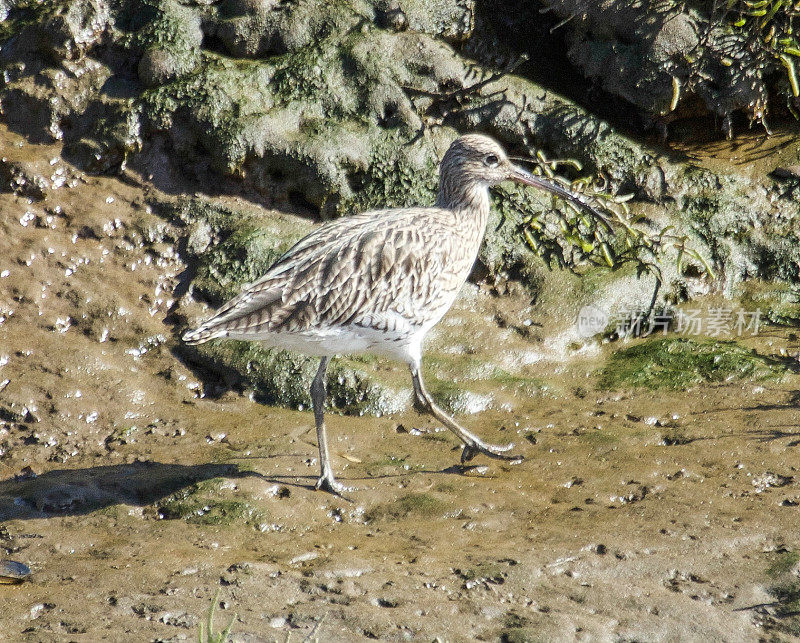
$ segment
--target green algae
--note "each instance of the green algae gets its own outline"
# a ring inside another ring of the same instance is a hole
[[[434,495],[427,493],[411,493],[400,497],[395,500],[377,505],[367,511],[365,517],[368,521],[393,520],[403,519],[409,516],[424,518],[430,518],[443,515],[447,508],[447,504]]]
[[[257,526],[261,521],[262,514],[257,508],[247,502],[228,500],[194,498],[185,500],[170,500],[163,503],[158,506],[159,517],[166,520],[181,519],[193,524],[210,525],[253,524]]]
[[[281,221],[252,211],[245,211],[211,204],[201,200],[187,199],[166,210],[165,217],[186,226],[188,233],[184,253],[187,259],[194,264],[195,270],[192,286],[195,296],[217,306],[238,293],[244,285],[256,280],[306,232],[311,230],[311,225],[300,225],[296,222]]]
[[[766,590],[774,600],[769,616],[773,626],[776,630],[792,636],[800,636],[800,581],[797,577],[797,565],[800,560],[800,552],[789,550],[777,554],[765,571],[766,575],[772,582]]]
[[[142,0],[134,5],[123,5],[115,26],[128,37],[121,40],[123,44],[141,51],[154,47],[178,51],[184,54],[198,55],[202,36],[199,30],[198,16],[189,8],[170,0]],[[196,23],[194,31],[190,28],[192,21]]]
[[[293,243],[285,238],[277,237],[270,231],[262,227],[246,223],[238,223],[225,240],[217,244],[207,253],[203,255],[193,286],[196,294],[209,301],[221,303],[238,293],[242,285],[254,281],[266,272],[271,265],[290,248]]]
[[[697,340],[686,338],[649,339],[636,345],[616,351],[600,371],[599,385],[603,388],[643,387],[653,389],[679,389],[702,383],[726,381],[745,378],[754,381],[780,378],[788,369],[779,361],[762,356],[731,341]]]
[[[758,311],[763,320],[772,324],[796,327],[800,325],[800,292],[794,284],[779,282],[770,282],[754,279],[743,283],[739,286],[737,294],[742,307],[749,311]]]
[[[318,367],[318,360],[276,349],[268,349],[255,342],[228,340],[215,340],[198,346],[184,346],[180,350],[185,359],[205,369],[216,372],[230,381],[240,380],[253,389],[255,398],[262,402],[292,408],[310,408],[311,404],[309,389]],[[381,383],[378,379],[345,360],[337,360],[328,368],[328,407],[343,413],[361,415],[365,414],[378,415],[390,414],[406,408],[408,401],[408,393],[397,391]]]
[[[169,520],[181,519],[193,524],[222,526],[238,524],[247,524],[256,528],[265,521],[264,511],[247,501],[219,498],[222,479],[213,479],[186,487],[158,503],[156,510],[160,519]]]
[[[430,147],[426,148],[425,153],[421,156],[404,149],[403,133],[391,132],[375,146],[371,160],[364,169],[353,168],[351,183],[353,188],[351,196],[341,200],[338,206],[339,213],[357,212],[377,208],[433,205],[438,188],[437,170],[438,160]]]
[[[452,381],[429,379],[428,385],[436,402],[448,412],[454,414],[473,413],[483,410],[489,405],[493,396],[479,394],[464,388],[462,384]]]
[[[776,579],[790,572],[800,560],[800,553],[795,551],[786,551],[777,555],[766,570],[766,574],[771,578]]]

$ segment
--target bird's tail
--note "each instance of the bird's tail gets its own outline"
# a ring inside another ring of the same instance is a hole
[[[227,330],[211,327],[205,324],[197,328],[186,332],[182,336],[182,340],[186,343],[192,345],[201,344],[215,338],[223,337],[227,334]]]

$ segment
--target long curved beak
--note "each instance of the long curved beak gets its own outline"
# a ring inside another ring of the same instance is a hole
[[[527,171],[513,164],[510,164],[511,170],[510,179],[522,184],[533,186],[553,193],[583,209],[603,223],[609,230],[613,229],[609,220],[602,214],[575,194],[541,177],[534,175]]]

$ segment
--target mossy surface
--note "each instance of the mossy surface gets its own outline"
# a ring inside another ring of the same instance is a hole
[[[274,218],[254,210],[245,211],[221,206],[197,199],[186,199],[173,206],[167,207],[163,215],[185,227],[187,234],[182,253],[193,266],[192,286],[195,296],[214,306],[218,306],[237,293],[244,285],[257,279],[301,237],[311,231],[312,226]]]
[[[181,519],[193,524],[206,525],[222,525],[247,524],[257,528],[266,519],[263,510],[248,502],[240,499],[227,499],[220,497],[221,480],[213,479],[190,486],[163,500],[157,505],[156,510],[160,518],[166,520]]]
[[[400,84],[415,77],[409,62],[396,53],[428,44],[422,34],[400,34],[393,36],[369,26],[357,12],[345,3],[321,3],[320,13],[330,16],[330,23],[317,37],[266,60],[234,59],[215,51],[204,51],[199,71],[143,93],[138,109],[145,124],[167,134],[178,148],[193,154],[197,147],[203,147],[217,171],[241,176],[279,199],[294,191],[327,216],[388,205],[431,202],[438,156],[432,142],[442,136],[429,134],[409,144],[420,123]]]
[[[182,3],[172,0],[106,2],[102,0],[50,0],[42,3],[6,2],[8,16],[0,25],[3,112],[8,120],[32,135],[63,139],[91,171],[112,172],[146,157],[152,142],[165,143],[177,163],[214,171],[253,186],[279,207],[299,202],[324,219],[378,207],[431,204],[435,198],[437,162],[457,132],[476,130],[495,134],[512,152],[577,158],[588,172],[606,177],[612,190],[632,191],[645,199],[665,204],[667,222],[692,235],[732,283],[752,274],[795,282],[800,281],[796,197],[782,185],[766,185],[766,192],[752,190],[751,182],[670,160],[656,149],[633,140],[577,104],[517,74],[483,84],[500,65],[486,51],[506,48],[490,26],[494,18],[476,21],[476,4],[462,0],[402,3],[404,28],[386,20],[387,4],[381,0],[286,3],[256,2]],[[519,212],[540,213],[550,201],[532,189],[510,202],[511,189],[500,188],[481,260],[493,275],[502,272],[525,282],[534,298],[541,293],[543,262],[522,243]],[[263,250],[263,239],[249,238],[257,255]],[[671,96],[670,82],[655,93]],[[461,51],[451,43],[469,41]],[[529,8],[517,12],[523,22]],[[146,176],[152,168],[136,167]]]
[[[741,285],[737,293],[742,306],[747,310],[759,313],[761,319],[772,324],[790,326],[800,326],[800,292],[793,284],[782,282],[769,282],[758,280],[751,280]]]
[[[608,362],[600,371],[599,385],[604,388],[644,387],[654,389],[677,389],[708,382],[720,382],[744,378],[755,381],[767,379],[776,379],[786,372],[786,367],[778,361],[760,355],[732,341],[696,340],[685,338],[649,339],[634,346],[619,350],[612,355]]]
[[[430,518],[443,515],[447,508],[447,504],[437,497],[428,493],[412,493],[400,497],[393,501],[380,504],[370,509],[365,516],[369,521],[388,520],[396,520],[412,516],[422,518]]]
[[[429,384],[430,390],[437,403],[450,413],[457,414],[470,414],[480,412],[490,406],[493,396],[489,394],[482,394],[465,389],[463,384],[452,381],[430,379]]]
[[[800,553],[793,551],[786,551],[777,555],[767,568],[766,573],[770,578],[777,579],[792,571],[800,560]]]
[[[219,305],[239,292],[244,285],[256,280],[265,273],[272,264],[290,248],[301,235],[294,232],[287,233],[265,225],[251,218],[229,218],[218,230],[220,241],[198,256],[197,272],[193,284],[196,294],[214,304]]]
[[[238,380],[253,388],[257,399],[265,403],[294,408],[310,408],[311,404],[309,389],[319,364],[318,359],[312,358],[275,349],[268,349],[255,342],[227,340],[216,340],[197,346],[182,347],[181,351],[187,360],[210,370],[226,375],[229,380]],[[376,377],[346,360],[337,360],[328,368],[328,407],[349,414],[362,414],[383,415],[399,411],[407,407],[409,400],[408,392],[395,390],[385,385]]]
[[[770,595],[775,601],[769,614],[770,625],[776,630],[793,637],[800,637],[800,581],[798,577],[798,561],[800,561],[800,554],[792,550],[779,552],[766,569],[766,574],[770,581],[767,590]]]

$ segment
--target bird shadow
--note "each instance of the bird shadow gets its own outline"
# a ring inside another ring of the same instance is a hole
[[[800,411],[800,390],[795,390],[790,393],[785,401],[779,402],[767,402],[749,405],[733,406],[722,406],[711,409],[697,410],[688,415],[701,416],[718,413],[733,412],[757,412],[793,410]],[[797,364],[796,360],[792,360]]]
[[[254,478],[283,487],[315,491],[317,476],[267,475],[248,469],[242,469],[236,463],[210,463],[193,465],[173,464],[147,461],[127,464],[108,465],[77,469],[56,469],[38,475],[26,473],[0,481],[0,523],[11,520],[86,515],[110,506],[122,504],[144,507],[156,503],[200,482],[215,478],[239,479]],[[462,475],[474,467],[455,465],[442,469],[420,469],[394,474],[355,476],[341,482],[380,480],[426,474],[431,475]]]

